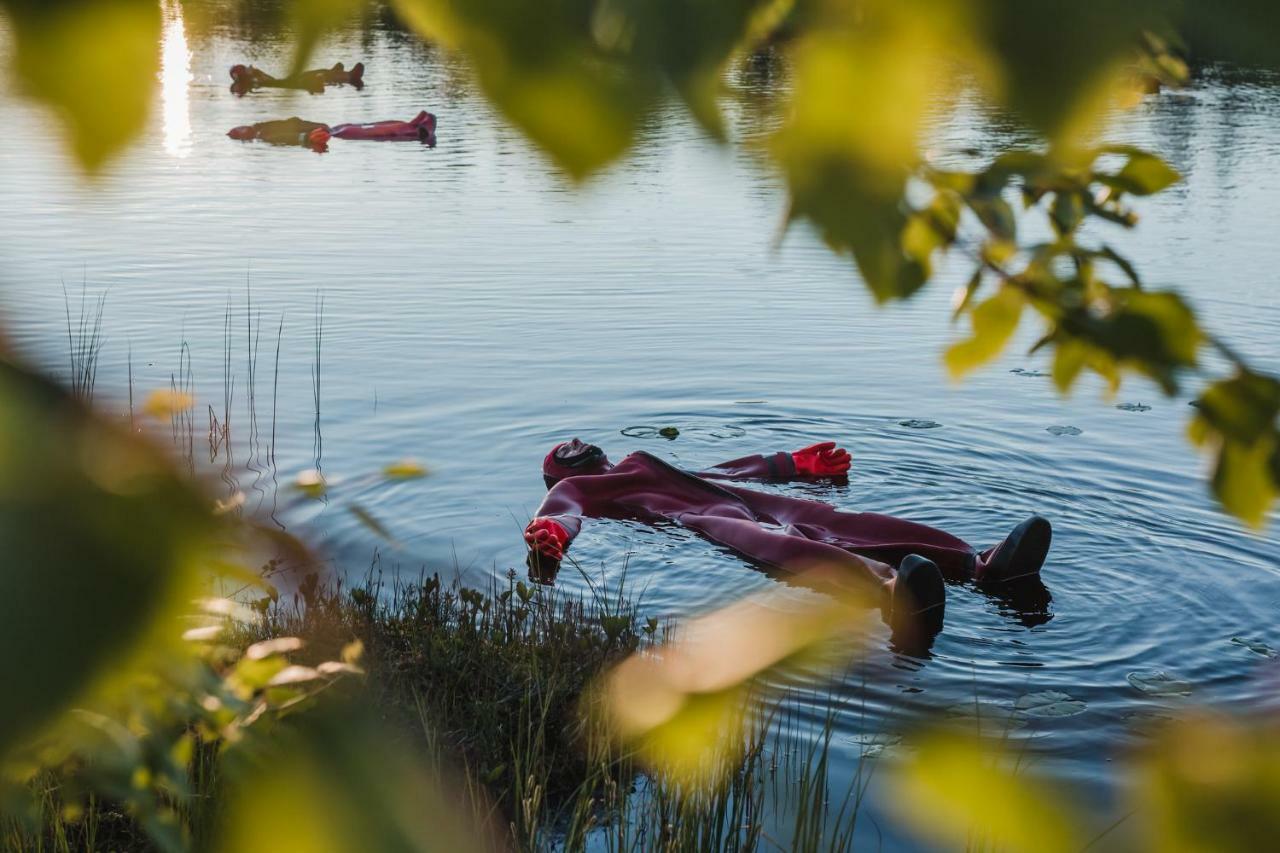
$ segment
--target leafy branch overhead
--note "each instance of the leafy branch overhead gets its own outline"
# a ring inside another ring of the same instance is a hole
[[[968,316],[972,333],[946,352],[946,366],[957,377],[999,356],[1029,308],[1046,328],[1038,346],[1052,351],[1054,381],[1065,393],[1085,371],[1099,374],[1114,391],[1126,374],[1144,376],[1172,396],[1190,375],[1207,382],[1190,436],[1217,459],[1212,486],[1226,510],[1261,525],[1280,487],[1280,439],[1273,400],[1277,383],[1202,329],[1195,311],[1178,294],[1145,288],[1135,264],[1096,234],[1137,224],[1129,199],[1160,192],[1180,177],[1154,154],[1123,146],[1097,147],[1095,140],[1108,114],[1188,75],[1184,54],[1280,67],[1280,5],[1252,0],[1114,2],[1110,0],[682,0],[389,0],[395,10],[419,35],[463,55],[488,101],[568,174],[582,180],[627,154],[661,100],[674,96],[711,136],[725,138],[721,109],[723,73],[734,59],[770,43],[792,70],[779,123],[762,149],[785,179],[789,192],[788,223],[805,222],[836,252],[850,256],[877,302],[908,298],[930,284],[944,255],[961,255],[974,263],[956,315]],[[142,130],[147,117],[147,80],[158,64],[159,7],[151,0],[0,0],[14,24],[13,71],[23,89],[58,112],[81,164],[95,172]],[[927,156],[928,130],[961,102],[977,98],[1031,133],[1038,143],[967,169],[944,166]],[[281,18],[296,35],[298,68],[326,31],[371,8],[369,0],[290,0]],[[1207,375],[1210,349],[1230,363],[1231,376]],[[183,8],[198,17],[207,0],[183,0]],[[1025,227],[1029,215],[1042,216],[1045,227]]]

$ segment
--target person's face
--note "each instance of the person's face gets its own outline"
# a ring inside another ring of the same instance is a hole
[[[557,462],[569,468],[580,469],[585,473],[605,467],[609,463],[602,449],[597,446],[583,442],[579,438],[575,438],[570,441],[560,445],[554,452],[554,456]]]

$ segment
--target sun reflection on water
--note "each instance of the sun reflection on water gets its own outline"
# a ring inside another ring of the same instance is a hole
[[[169,154],[178,157],[185,157],[191,149],[191,132],[189,87],[192,80],[191,65],[191,54],[188,46],[180,2],[176,0],[160,0],[165,23],[162,38],[162,55],[160,76],[163,119],[164,145]]]

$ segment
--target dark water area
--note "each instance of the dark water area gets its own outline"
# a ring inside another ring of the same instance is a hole
[[[223,417],[225,317],[230,309],[234,483],[256,509],[317,540],[334,563],[359,576],[377,548],[383,572],[459,571],[474,586],[524,567],[520,530],[545,494],[539,462],[553,443],[578,435],[618,457],[642,448],[689,468],[834,438],[855,456],[848,485],[762,486],[856,510],[890,513],[942,527],[985,548],[1032,511],[1051,519],[1056,537],[1043,577],[1053,600],[1041,610],[951,586],[945,628],[926,659],[895,655],[881,630],[845,679],[796,686],[796,714],[816,727],[834,707],[838,767],[853,768],[871,734],[886,742],[921,714],[981,712],[1004,723],[1043,771],[1100,805],[1117,795],[1115,767],[1145,725],[1194,701],[1243,710],[1268,708],[1278,673],[1269,648],[1280,648],[1280,544],[1274,530],[1253,534],[1220,512],[1207,492],[1205,465],[1184,439],[1192,388],[1174,400],[1135,380],[1110,400],[1090,381],[1065,400],[1052,389],[1043,359],[1022,356],[1037,334],[1028,323],[1004,360],[956,386],[941,366],[950,300],[968,272],[956,266],[912,303],[877,310],[850,266],[801,227],[776,240],[787,199],[778,179],[749,149],[767,126],[776,76],[747,68],[731,76],[733,145],[717,146],[676,110],[655,116],[632,156],[597,179],[576,188],[493,114],[456,65],[393,28],[348,33],[322,45],[316,63],[366,61],[366,89],[332,88],[322,96],[268,90],[238,99],[228,92],[227,66],[242,61],[282,70],[288,45],[217,30],[196,36],[170,17],[152,131],[93,184],[78,176],[47,115],[5,90],[0,115],[9,140],[0,149],[0,316],[16,343],[55,374],[68,372],[63,292],[106,296],[98,400],[124,407],[131,359],[135,393],[168,386],[190,344],[199,457],[209,405]],[[1280,85],[1209,68],[1187,91],[1158,94],[1116,122],[1111,137],[1156,149],[1187,179],[1142,207],[1138,230],[1108,236],[1156,286],[1181,290],[1216,330],[1268,370],[1280,354],[1275,198],[1280,197]],[[682,617],[781,583],[688,532],[602,520],[587,524],[572,553],[597,584],[617,585],[624,569],[643,616]],[[228,140],[230,126],[293,115],[329,123],[411,117],[423,108],[439,114],[438,145],[333,142],[327,154]],[[995,150],[1015,134],[975,107],[937,127],[938,145]],[[273,487],[317,466],[334,485],[330,502],[303,502]],[[401,456],[424,460],[430,477],[388,486],[367,475]],[[1129,677],[1159,670],[1191,684],[1191,697],[1149,695]],[[1020,696],[1048,690],[1066,695],[1049,717],[1014,710]],[[253,433],[248,392],[248,322],[260,331]],[[319,431],[312,389],[319,296],[324,300]],[[382,542],[348,510],[353,502],[379,519],[398,544]],[[272,379],[277,327],[283,317],[278,393]],[[560,586],[587,595],[587,581],[565,570]],[[675,441],[631,427],[678,427]]]

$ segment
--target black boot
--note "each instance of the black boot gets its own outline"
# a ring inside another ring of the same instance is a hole
[[[912,646],[927,645],[942,627],[945,608],[945,586],[941,572],[934,562],[918,555],[909,555],[900,562],[892,592],[890,622],[895,642]]]
[[[981,583],[998,583],[1038,575],[1050,548],[1052,533],[1050,522],[1039,516],[1032,516],[1015,527],[1002,543],[976,561],[975,579]]]

